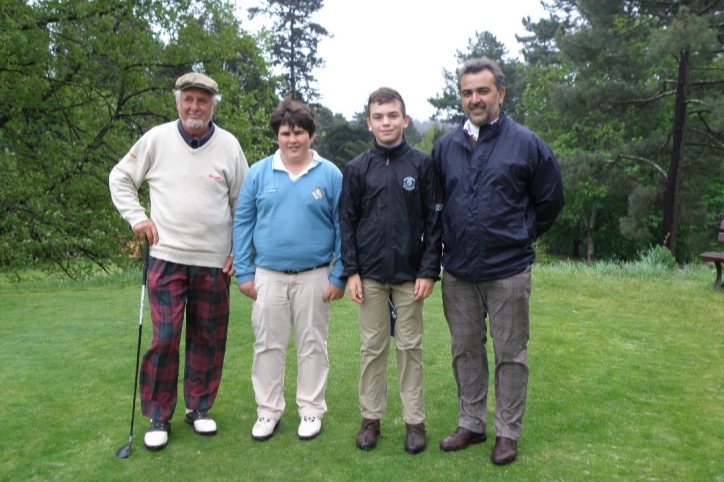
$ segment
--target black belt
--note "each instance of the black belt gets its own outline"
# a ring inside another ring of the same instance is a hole
[[[321,265],[314,267],[307,268],[299,270],[285,270],[279,271],[282,273],[286,275],[293,275],[298,274],[316,269],[317,269],[329,266],[329,262]]]

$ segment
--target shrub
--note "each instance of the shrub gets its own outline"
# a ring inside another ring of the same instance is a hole
[[[678,268],[677,262],[669,249],[661,245],[657,245],[650,248],[646,253],[642,254],[641,260],[639,261],[643,266],[655,269],[673,270]]]

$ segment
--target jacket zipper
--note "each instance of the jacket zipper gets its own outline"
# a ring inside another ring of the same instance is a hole
[[[390,220],[388,215],[386,219],[386,228],[385,233],[386,247],[385,245],[386,258],[384,270],[386,274],[386,278],[387,280],[391,279],[391,274],[389,271],[391,264],[390,259],[391,245],[391,241],[390,237],[391,227],[389,224]],[[390,173],[388,170],[386,173],[386,178],[387,204],[389,209],[391,193],[389,187],[389,179]],[[390,162],[389,155],[386,160],[386,166],[389,166],[389,160]]]

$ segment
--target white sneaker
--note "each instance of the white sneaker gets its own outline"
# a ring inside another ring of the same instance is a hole
[[[208,414],[208,410],[194,410],[186,409],[185,420],[186,423],[192,424],[196,433],[202,435],[214,435],[217,431],[217,426],[215,422]]]
[[[144,437],[144,444],[147,449],[155,451],[165,448],[168,443],[169,433],[171,428],[169,422],[162,422],[151,420],[150,426]]]
[[[262,441],[270,439],[273,435],[275,430],[279,425],[279,420],[274,420],[267,418],[263,417],[259,417],[252,430],[252,438],[256,440]]]
[[[321,429],[321,419],[311,416],[303,416],[300,424],[298,430],[298,438],[301,440],[310,440],[316,437],[320,433]]]

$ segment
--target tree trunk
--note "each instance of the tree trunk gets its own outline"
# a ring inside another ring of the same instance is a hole
[[[297,88],[296,86],[297,82],[296,77],[296,46],[295,29],[296,9],[293,8],[293,11],[290,17],[290,78],[290,95],[293,100],[298,100]]]
[[[575,237],[572,242],[572,250],[571,257],[575,259],[581,258],[580,253],[580,239],[577,238],[579,237]]]
[[[682,165],[684,157],[685,140],[689,87],[690,57],[690,49],[687,47],[681,51],[675,104],[675,113],[673,125],[673,142],[671,160],[669,168],[665,192],[664,205],[663,232],[665,245],[675,257],[676,251],[676,235],[678,220],[678,195]]]
[[[597,215],[597,208],[593,208],[587,227],[586,231],[587,251],[587,263],[593,263],[595,260],[595,243],[593,237],[593,233],[595,229],[596,225]]]

